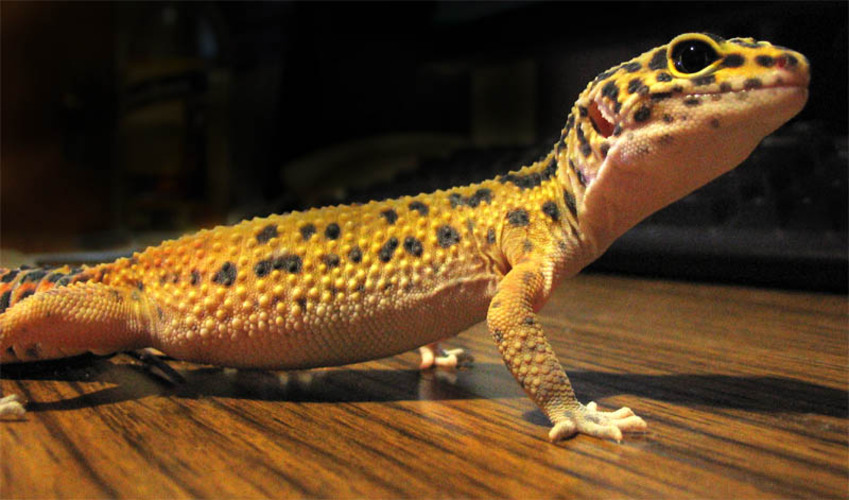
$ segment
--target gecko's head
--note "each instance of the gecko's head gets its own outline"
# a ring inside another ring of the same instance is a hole
[[[600,74],[580,96],[571,113],[558,148],[561,164],[571,166],[562,172],[563,180],[575,186],[580,199],[581,225],[593,233],[603,247],[645,217],[735,167],[746,158],[762,139],[800,111],[806,102],[810,68],[805,57],[794,51],[764,42],[738,38],[728,40],[712,35],[694,33],[681,35],[670,42]]]

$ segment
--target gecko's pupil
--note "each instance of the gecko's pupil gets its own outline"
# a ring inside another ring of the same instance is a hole
[[[705,68],[718,59],[718,55],[714,49],[708,43],[698,40],[687,40],[679,43],[672,48],[671,54],[671,58],[676,69],[680,72],[686,74],[690,74],[698,72]]]

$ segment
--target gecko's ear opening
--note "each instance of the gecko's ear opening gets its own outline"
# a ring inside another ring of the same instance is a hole
[[[606,139],[612,135],[615,125],[605,118],[595,101],[592,101],[588,109],[588,114],[592,125],[596,132]]]

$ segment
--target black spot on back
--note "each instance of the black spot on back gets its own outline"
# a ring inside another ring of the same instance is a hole
[[[460,238],[458,231],[449,225],[444,225],[437,228],[436,234],[438,243],[442,248],[447,248],[459,242]]]
[[[418,211],[420,215],[424,216],[428,215],[429,211],[429,206],[424,203],[420,201],[412,201],[409,205],[409,209],[412,210]]]
[[[340,226],[336,223],[331,223],[326,226],[325,232],[325,236],[329,239],[333,240],[337,239],[340,235],[341,229],[340,231]]]
[[[258,262],[254,267],[254,271],[257,277],[264,277],[270,273],[273,268],[272,261],[269,259],[263,260]]]
[[[195,285],[196,285],[200,282],[201,278],[201,274],[196,270],[192,270],[190,274],[190,284],[194,286]]]
[[[35,282],[39,281],[47,275],[47,271],[41,270],[34,270],[25,274],[21,280],[20,283]]]
[[[493,228],[489,228],[487,232],[487,243],[491,245],[496,243],[496,236],[495,231]]]
[[[55,283],[65,276],[64,274],[57,272],[51,274],[47,276],[47,281],[51,283]]]
[[[542,211],[554,221],[559,221],[560,217],[559,209],[554,201],[546,201],[542,206]]]
[[[0,278],[0,282],[4,283],[8,283],[14,280],[20,272],[19,270],[10,270],[9,272],[5,274]]]
[[[223,264],[219,271],[217,271],[213,277],[212,281],[219,284],[230,287],[235,282],[237,274],[237,269],[235,265],[228,261]]]
[[[273,224],[269,224],[262,229],[256,236],[257,242],[260,243],[265,243],[274,238],[278,236],[278,230],[277,225]]]
[[[294,255],[287,255],[289,254],[275,258],[273,261],[273,268],[286,271],[292,274],[297,274],[301,272],[303,264],[301,257]]]
[[[423,246],[421,242],[417,239],[411,236],[407,236],[404,241],[403,246],[405,250],[410,254],[417,257],[421,256],[423,252]]]
[[[485,188],[481,188],[476,191],[472,196],[467,199],[467,204],[472,207],[476,207],[482,202],[491,203],[492,197],[492,193],[490,189]]]
[[[386,209],[381,211],[380,215],[385,218],[387,222],[391,225],[397,221],[398,217],[397,212],[393,209]]]
[[[301,234],[304,241],[309,240],[313,234],[315,234],[317,230],[314,224],[310,223],[300,227],[299,230]]]
[[[8,290],[1,295],[0,296],[0,315],[7,309],[10,304],[11,294],[11,290]]]
[[[463,196],[459,193],[451,193],[449,196],[449,200],[451,208],[456,208],[457,206],[461,206],[465,204],[465,200]]]
[[[383,262],[389,262],[399,244],[398,238],[394,237],[390,237],[384,244],[379,251],[378,254],[379,259]]]
[[[524,209],[518,208],[520,209],[515,209],[507,213],[507,217],[508,221],[512,226],[517,227],[521,227],[529,225],[529,216],[528,212]]]
[[[348,258],[353,262],[356,263],[360,263],[362,260],[362,252],[361,250],[357,245],[350,250],[348,254]]]
[[[335,254],[330,253],[322,256],[322,262],[326,265],[328,269],[331,269],[339,266],[340,262],[340,258]]]

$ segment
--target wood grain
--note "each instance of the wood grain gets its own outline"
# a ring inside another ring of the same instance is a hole
[[[483,324],[470,329],[451,343],[471,349],[478,360],[472,370],[418,373],[414,353],[342,368],[295,373],[241,372],[172,361],[186,382],[173,385],[126,356],[3,368],[3,392],[23,394],[29,402],[26,420],[0,422],[0,495],[4,498],[63,497],[109,498],[416,497],[775,497],[846,497],[849,490],[849,351],[846,297],[631,279],[590,274],[565,283],[542,312],[543,325],[583,401],[596,400],[604,407],[630,406],[650,423],[648,434],[628,436],[622,445],[581,436],[553,446],[546,441],[548,424],[504,368]]]

